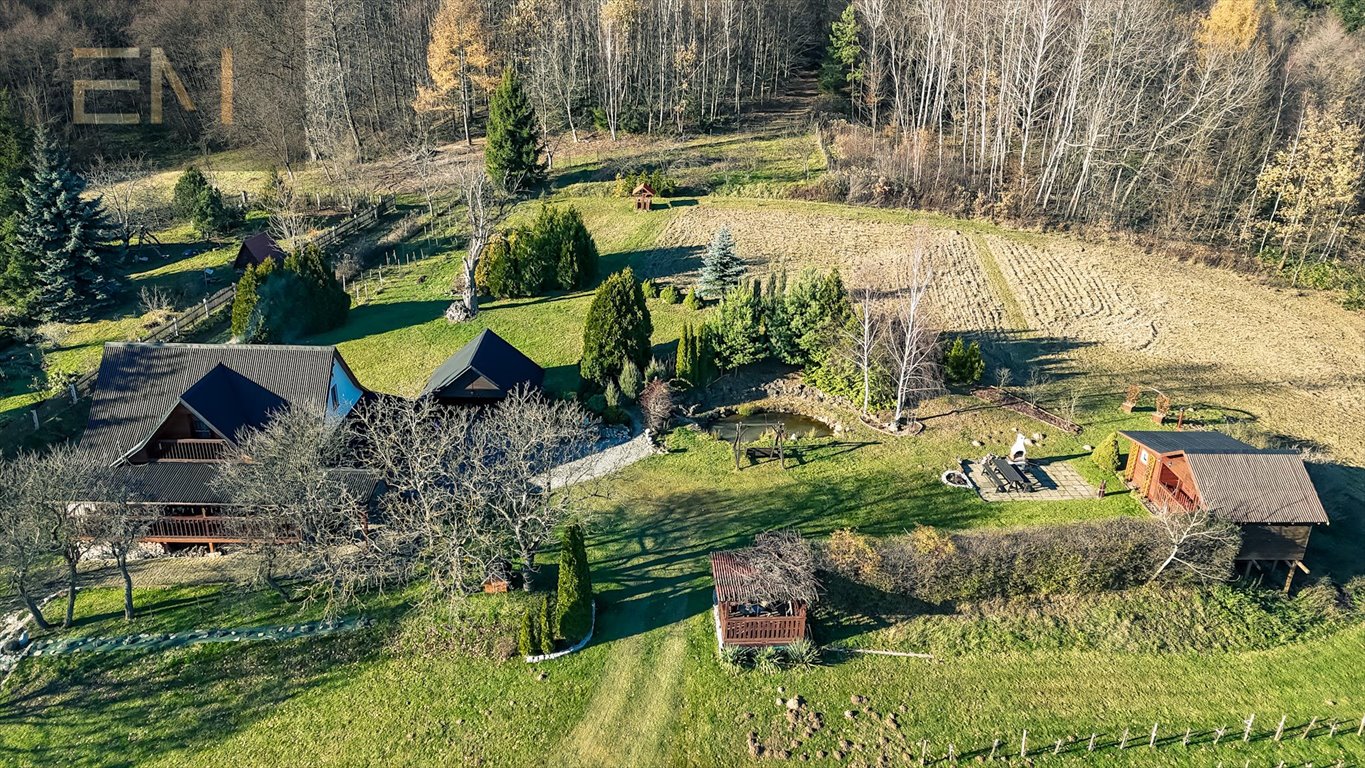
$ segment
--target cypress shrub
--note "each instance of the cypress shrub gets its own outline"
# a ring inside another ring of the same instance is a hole
[[[689,291],[683,302],[684,306],[689,309],[695,311],[701,310],[705,305],[696,287],[694,285]],[[668,303],[677,303],[671,301]]]
[[[539,598],[532,600],[523,618],[518,635],[518,652],[523,656],[532,656],[541,654],[542,643],[540,635],[540,630],[542,619],[538,614],[543,613],[543,601]]]
[[[1119,437],[1116,432],[1112,432],[1097,444],[1091,455],[1092,462],[1100,469],[1106,473],[1113,474],[1117,472],[1120,466],[1120,457]]]
[[[213,189],[207,178],[197,167],[191,166],[181,174],[173,189],[173,207],[177,215],[184,220],[192,221],[200,204],[202,194],[207,190]]]
[[[671,284],[663,287],[659,293],[659,298],[664,302],[671,305],[679,304],[682,299],[677,288]]]
[[[653,327],[643,293],[630,267],[610,276],[598,287],[585,322],[582,358],[580,364],[580,372],[583,380],[603,386],[609,381],[617,378],[627,363],[642,367],[650,361],[652,351],[650,343]]]
[[[580,525],[572,524],[565,527],[562,537],[556,607],[556,625],[559,637],[570,643],[574,643],[586,636],[591,627],[591,606],[593,591],[583,532]]]
[[[538,623],[537,632],[541,654],[549,654],[555,652],[554,609],[549,595],[546,595],[537,600],[538,608],[537,613]]]
[[[632,362],[628,362],[624,367],[618,381],[621,394],[626,398],[633,401],[637,399],[643,386],[642,374],[639,366]]]

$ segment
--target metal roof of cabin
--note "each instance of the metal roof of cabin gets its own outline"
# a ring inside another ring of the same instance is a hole
[[[1324,524],[1330,522],[1309,476],[1302,458],[1293,451],[1260,451],[1252,452],[1202,452],[1186,453],[1186,458],[1200,495],[1200,504],[1233,522],[1247,524]]]
[[[280,262],[284,261],[286,254],[278,244],[268,233],[262,232],[246,238],[240,247],[233,265],[235,269],[241,269],[248,265],[255,266],[259,265],[270,259]]]
[[[1120,434],[1160,454],[1179,452],[1191,453],[1200,452],[1253,452],[1261,450],[1217,431],[1172,431],[1154,430],[1152,431],[1121,431]]]
[[[261,426],[270,412],[286,405],[302,403],[325,405],[334,361],[339,358],[333,346],[108,343],[104,348],[87,424],[80,444],[116,462],[144,445],[178,404],[186,404],[230,440],[243,426]]]
[[[521,385],[539,386],[544,380],[544,369],[490,329],[484,329],[475,338],[465,345],[435,370],[421,395],[440,394],[443,389],[457,382],[463,375],[472,370],[491,381],[503,392],[508,392]]]

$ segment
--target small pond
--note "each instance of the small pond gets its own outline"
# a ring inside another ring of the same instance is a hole
[[[742,429],[740,440],[745,443],[756,441],[767,432],[779,426],[784,427],[788,436],[803,438],[826,437],[833,434],[830,426],[820,421],[800,414],[772,411],[743,416],[736,414],[720,418],[710,423],[709,431],[720,440],[733,441],[737,430]]]

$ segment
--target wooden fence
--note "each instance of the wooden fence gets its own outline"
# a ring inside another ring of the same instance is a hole
[[[12,447],[20,443],[24,438],[63,418],[93,392],[97,371],[92,371],[75,377],[56,388],[53,394],[27,409],[16,409],[6,422],[0,423],[0,446]],[[179,341],[208,324],[233,303],[237,286],[233,283],[168,319],[133,340],[147,343]],[[323,248],[331,247],[374,225],[394,207],[393,198],[381,198],[378,204],[320,233],[311,242]]]

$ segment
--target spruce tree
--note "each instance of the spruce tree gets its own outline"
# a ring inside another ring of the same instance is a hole
[[[861,51],[858,39],[859,28],[854,7],[851,3],[833,23],[818,76],[818,84],[821,92],[837,98],[842,105],[850,105],[850,86],[858,80],[857,62]]]
[[[108,229],[99,200],[82,199],[87,182],[69,168],[67,156],[43,131],[36,137],[31,174],[22,184],[23,207],[14,230],[14,251],[7,269],[7,278],[12,284],[30,286],[18,299],[31,315],[43,320],[76,321],[89,319],[92,309],[108,302],[116,287],[102,259]]]
[[[722,297],[731,289],[739,284],[744,273],[744,265],[738,254],[733,237],[728,227],[722,227],[715,235],[703,256],[703,261],[698,288],[702,299],[717,299]]]
[[[197,167],[191,166],[181,174],[174,187],[172,200],[174,209],[177,215],[187,221],[192,221],[199,206],[204,191],[213,188],[204,174]]]
[[[631,269],[627,268],[608,277],[597,289],[585,322],[582,359],[580,365],[580,374],[584,380],[603,386],[618,377],[627,361],[642,367],[648,364],[651,356],[650,338],[654,329],[642,290]]]
[[[15,251],[15,238],[19,213],[22,208],[23,199],[20,193],[27,166],[27,149],[29,145],[27,133],[7,90],[0,88],[0,297],[14,301],[16,293],[21,293],[27,286],[27,280],[20,280],[12,285],[5,279]]]
[[[486,136],[485,158],[488,175],[495,182],[511,193],[536,186],[545,180],[546,168],[540,157],[542,149],[535,110],[514,66],[507,66],[500,83],[489,97],[489,115]]]
[[[766,358],[769,349],[762,326],[763,314],[762,298],[755,285],[745,284],[731,290],[721,302],[718,316],[714,322],[717,360],[724,370],[733,370],[741,366],[758,362]]]
[[[559,637],[571,643],[576,642],[586,636],[591,627],[591,608],[593,589],[582,528],[575,523],[564,528],[561,546],[555,621]]]

